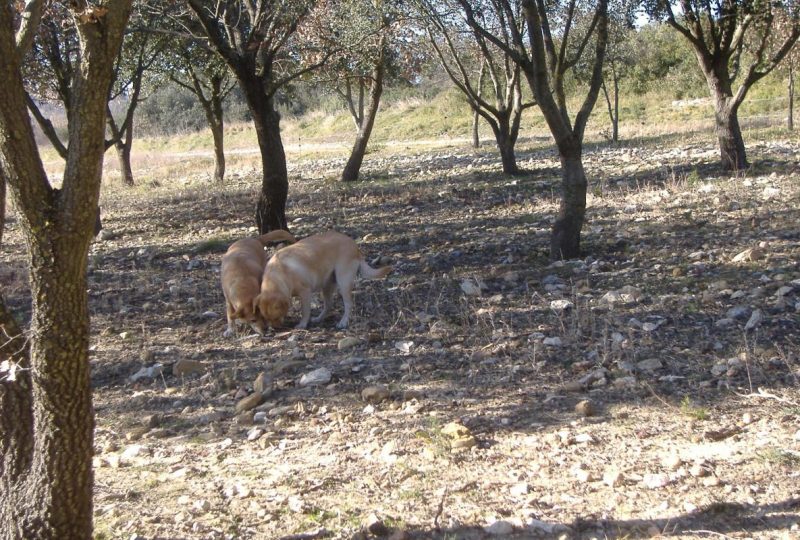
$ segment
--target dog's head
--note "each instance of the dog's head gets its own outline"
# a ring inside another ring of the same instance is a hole
[[[262,318],[258,316],[252,304],[245,303],[237,308],[234,313],[234,317],[246,322],[257,332],[263,334],[266,330],[266,324]]]
[[[253,310],[257,317],[263,318],[273,328],[282,327],[284,319],[289,309],[289,301],[282,295],[274,293],[262,293],[253,300]]]

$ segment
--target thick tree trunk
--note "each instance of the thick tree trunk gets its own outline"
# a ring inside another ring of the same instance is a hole
[[[746,151],[738,119],[738,106],[731,105],[731,99],[724,96],[717,96],[715,109],[716,130],[720,148],[721,161],[724,170],[737,171],[746,169],[749,165],[746,158]]]
[[[574,143],[559,149],[562,168],[561,201],[558,215],[553,227],[551,242],[551,259],[555,260],[576,258],[580,256],[580,243],[581,231],[585,216],[586,204],[587,181],[582,163],[582,144]]]
[[[516,162],[514,146],[515,146],[514,142],[508,133],[503,131],[502,126],[495,134],[497,144],[501,157],[501,161],[504,174],[516,175],[520,172]]]
[[[86,270],[92,227],[95,221],[105,147],[104,139],[105,115],[114,65],[131,8],[131,0],[110,0],[94,12],[73,13],[82,54],[73,94],[74,113],[69,116],[70,147],[60,191],[52,188],[39,155],[25,103],[23,83],[15,50],[10,10],[0,10],[0,72],[4,73],[0,90],[0,155],[4,176],[18,212],[20,226],[28,248],[32,310],[30,333],[21,341],[19,329],[0,298],[0,355],[7,363],[0,379],[0,539],[90,539],[92,534],[92,462],[94,421],[88,356],[89,322]]]
[[[72,237],[64,235],[59,246],[37,246],[31,261],[31,276],[33,311],[31,326],[30,365],[36,376],[32,391],[22,391],[29,382],[27,376],[16,382],[1,382],[0,397],[5,417],[16,425],[17,433],[9,432],[14,426],[2,426],[4,462],[3,466],[4,492],[0,538],[35,538],[39,539],[92,538],[92,469],[94,414],[92,404],[88,353],[89,323],[86,293],[86,253],[88,246],[84,235]],[[35,434],[20,432],[25,428],[31,430],[36,426]]]
[[[480,148],[479,127],[479,115],[477,111],[473,111],[472,123],[472,127],[471,131],[472,135],[472,145],[474,149]]]
[[[364,112],[354,145],[341,177],[342,181],[354,181],[358,179],[360,171],[377,114],[383,89],[384,67],[384,58],[383,49],[373,68],[371,83],[366,110]]]
[[[288,176],[285,152],[280,131],[280,115],[275,109],[274,100],[264,92],[264,81],[254,75],[246,65],[237,72],[237,78],[246,98],[253,120],[262,161],[262,182],[261,191],[256,205],[255,216],[256,223],[261,234],[278,229],[287,229],[287,222],[285,214],[286,203],[288,196]]]
[[[0,247],[2,247],[2,243],[5,223],[6,207],[6,183],[2,171],[0,171]]]

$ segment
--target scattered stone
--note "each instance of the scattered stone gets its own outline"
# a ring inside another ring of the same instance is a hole
[[[581,416],[588,417],[596,415],[597,411],[595,406],[592,401],[588,400],[582,400],[575,405],[575,412]]]
[[[148,378],[153,378],[157,377],[163,373],[164,366],[160,362],[148,367],[143,367],[138,371],[134,374],[129,377],[129,382],[136,382],[141,379]]]
[[[442,434],[450,440],[451,449],[469,448],[477,445],[477,441],[468,428],[460,424],[452,422],[445,425],[441,430]]]
[[[626,376],[622,377],[615,378],[613,382],[614,386],[618,388],[630,388],[635,386],[637,382],[635,377],[631,376]]]
[[[730,262],[736,263],[757,261],[764,258],[764,251],[759,248],[755,247],[753,248],[749,248],[739,253],[732,258]]]
[[[252,411],[243,411],[237,415],[236,420],[237,424],[243,426],[252,425],[254,422],[254,415]]]
[[[237,415],[245,411],[249,411],[262,403],[264,399],[261,393],[254,393],[240,400],[236,405],[235,410]]]
[[[193,374],[205,372],[206,368],[205,364],[199,361],[188,359],[180,359],[173,364],[172,371],[173,375],[177,377],[182,377]]]
[[[509,491],[511,495],[520,497],[529,494],[529,487],[528,483],[524,482],[520,482],[510,487]]]
[[[484,527],[484,531],[488,534],[494,536],[508,536],[514,532],[514,528],[513,524],[507,521],[503,520],[498,520]]]
[[[712,473],[707,466],[702,463],[694,463],[689,469],[689,474],[694,477],[704,477],[708,476]]]
[[[581,483],[586,483],[591,481],[592,477],[591,473],[585,469],[579,468],[574,470],[574,474],[577,481]]]
[[[702,485],[705,487],[714,487],[718,486],[722,484],[721,480],[717,477],[716,476],[712,476],[702,480]]]
[[[665,474],[654,474],[648,473],[643,476],[642,482],[647,488],[652,489],[658,489],[662,488],[666,486],[670,483],[669,477]]]
[[[479,285],[475,281],[471,279],[466,279],[461,282],[460,287],[463,292],[468,296],[481,296],[481,289]]]
[[[395,350],[396,349],[404,354],[410,354],[411,350],[413,349],[414,343],[413,341],[403,340],[402,341],[398,341],[394,343]]]
[[[751,308],[745,305],[740,305],[729,309],[726,313],[726,318],[731,319],[738,320],[742,320],[746,319],[750,316],[751,312]]]
[[[343,338],[339,340],[337,346],[338,350],[346,350],[355,347],[361,343],[360,339],[356,337],[349,336]]]
[[[663,367],[663,363],[659,359],[655,358],[647,359],[641,361],[636,364],[636,368],[641,372],[650,372],[655,371]]]
[[[622,472],[615,468],[610,468],[605,471],[603,475],[603,482],[607,485],[611,487],[617,487],[622,483],[623,477]]]
[[[141,426],[132,429],[124,434],[127,441],[136,441],[140,439],[149,432],[151,428],[147,426]]]
[[[679,455],[675,454],[670,454],[662,459],[662,466],[666,469],[670,471],[676,471],[682,466],[682,461]]]
[[[375,513],[371,513],[365,519],[363,523],[363,528],[371,534],[377,536],[387,536],[390,532],[387,526],[383,522]]]
[[[752,313],[749,319],[745,325],[745,330],[748,331],[753,329],[760,325],[763,319],[763,315],[761,309],[755,309]]]
[[[255,378],[253,384],[253,388],[254,392],[259,393],[263,395],[265,399],[271,394],[274,388],[274,382],[271,377],[264,372],[260,372]]]
[[[389,389],[382,385],[373,385],[364,388],[361,392],[362,400],[367,401],[365,402],[376,404],[388,399],[391,395]]]
[[[302,376],[299,381],[299,386],[313,386],[324,385],[330,382],[332,378],[332,372],[323,366]]]
[[[563,344],[561,338],[557,336],[553,337],[548,337],[543,340],[543,344],[546,346],[555,347],[561,347]]]
[[[256,427],[248,431],[247,436],[247,442],[253,442],[257,440],[265,433],[264,429]]]
[[[560,312],[564,312],[574,307],[574,303],[572,301],[565,299],[558,299],[550,302],[550,307],[553,311]]]

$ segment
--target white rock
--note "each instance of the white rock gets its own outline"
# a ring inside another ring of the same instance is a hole
[[[574,305],[572,301],[565,299],[558,299],[550,302],[550,308],[557,312],[562,312],[572,308]]]
[[[481,292],[480,285],[476,284],[474,280],[466,279],[461,282],[460,286],[463,292],[468,296],[480,296]]]
[[[151,366],[142,368],[134,374],[129,377],[130,382],[135,382],[141,379],[146,378],[154,378],[162,374],[164,367],[160,362]]]
[[[783,286],[782,286],[776,291],[775,296],[782,297],[787,295],[793,292],[794,288],[790,286],[785,285]]]
[[[507,536],[513,533],[514,529],[513,524],[507,521],[503,520],[499,520],[484,527],[484,531],[489,534],[495,536]]]
[[[665,474],[654,474],[648,473],[643,476],[642,482],[647,488],[652,489],[658,489],[666,486],[670,483],[669,477]]]
[[[397,341],[394,345],[395,349],[405,354],[409,354],[414,346],[414,341]]]
[[[142,452],[144,447],[141,445],[130,445],[122,452],[121,457],[125,459],[131,459],[139,456]]]
[[[548,337],[543,340],[543,344],[546,346],[555,347],[561,347],[563,344],[561,338],[557,336],[553,337]]]
[[[250,442],[256,441],[257,440],[263,435],[265,431],[263,429],[259,428],[253,428],[248,432],[247,436],[247,440]]]
[[[326,368],[322,367],[306,374],[302,376],[299,382],[300,386],[309,386],[324,385],[331,381],[332,377],[331,371]]]
[[[529,494],[529,486],[527,482],[522,482],[512,486],[509,490],[511,495],[517,496],[521,496]]]

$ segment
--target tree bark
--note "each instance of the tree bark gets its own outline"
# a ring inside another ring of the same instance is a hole
[[[788,94],[788,107],[787,124],[787,128],[789,131],[793,131],[793,115],[794,93],[794,71],[792,66],[790,64],[789,69]]]
[[[119,163],[121,178],[124,185],[129,186],[134,186],[134,180],[131,163],[131,147],[122,141],[118,141],[114,144]]]
[[[225,164],[224,141],[224,133],[223,126],[219,124],[210,124],[214,148],[215,162],[214,181],[221,184],[224,180],[226,163]]]
[[[503,171],[505,174],[516,175],[520,172],[516,162],[515,151],[516,136],[512,131],[508,117],[501,117],[498,122],[490,122],[494,133],[499,152],[500,152]]]
[[[729,171],[738,171],[746,169],[749,165],[747,160],[745,147],[738,119],[738,105],[732,103],[731,99],[723,95],[717,95],[715,102],[715,112],[716,130],[720,148],[720,153],[723,169]]]
[[[551,239],[551,259],[568,259],[580,257],[580,241],[582,225],[585,218],[587,181],[582,163],[582,145],[578,144],[566,145],[559,149],[562,168],[561,201],[558,215],[553,227]]]
[[[381,38],[381,49],[372,70],[367,106],[362,117],[354,145],[347,163],[343,171],[341,180],[346,182],[358,180],[363,161],[380,104],[380,100],[383,90],[383,82],[385,70],[384,59],[385,36]]]
[[[287,229],[287,221],[285,215],[285,209],[288,196],[288,174],[285,153],[280,132],[280,114],[275,110],[273,98],[265,94],[261,81],[254,76],[248,76],[247,71],[239,71],[237,76],[246,98],[253,119],[262,161],[262,182],[261,191],[256,205],[255,218],[261,235],[276,229]]]
[[[615,73],[613,77],[614,91],[614,112],[612,122],[612,141],[616,144],[619,140],[619,81]]]
[[[471,132],[472,134],[472,146],[476,149],[480,148],[479,127],[479,115],[477,111],[473,111],[472,124]]]
[[[8,362],[0,380],[0,539],[90,539],[92,534],[92,464],[94,419],[88,354],[89,322],[86,269],[87,256],[95,221],[105,147],[105,115],[114,65],[131,7],[131,0],[108,0],[101,9],[87,8],[73,15],[81,46],[81,66],[74,85],[74,112],[69,119],[70,144],[61,190],[52,189],[39,154],[28,115],[19,59],[14,52],[12,10],[0,9],[0,73],[4,74],[0,90],[0,154],[5,180],[18,212],[20,226],[28,248],[32,310],[29,340],[22,340],[19,328],[0,297],[0,357]]]
[[[2,243],[5,223],[6,201],[6,184],[5,177],[0,169],[0,247],[2,247]]]

